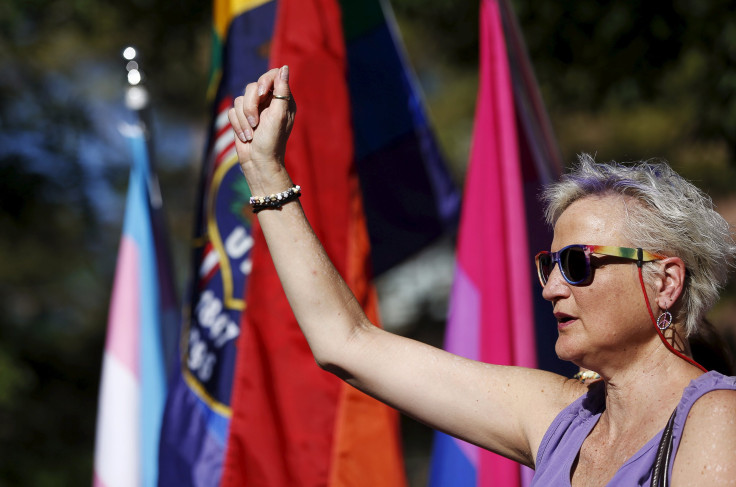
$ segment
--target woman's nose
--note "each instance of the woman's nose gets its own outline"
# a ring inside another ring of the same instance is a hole
[[[555,264],[551,272],[543,289],[543,298],[549,301],[553,301],[560,298],[569,296],[570,290],[569,285],[562,275],[559,269],[559,265]]]

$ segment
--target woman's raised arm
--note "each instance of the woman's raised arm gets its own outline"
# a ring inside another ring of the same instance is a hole
[[[318,364],[361,390],[435,428],[474,443],[531,466],[541,438],[556,414],[586,389],[578,383],[543,371],[490,365],[468,360],[418,342],[383,331],[370,323],[352,293],[330,261],[307,221],[297,200],[285,204],[276,210],[267,209],[258,213],[259,221],[288,300]],[[296,106],[288,85],[288,67],[270,71],[246,88],[244,95],[236,99],[229,116],[236,138],[236,146],[240,163],[253,195],[259,196],[281,193],[293,186],[284,165],[284,154],[287,140],[294,121]]]

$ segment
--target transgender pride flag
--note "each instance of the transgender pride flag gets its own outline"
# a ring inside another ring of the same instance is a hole
[[[531,264],[533,252],[549,246],[548,233],[535,198],[541,185],[560,173],[557,151],[510,8],[505,0],[482,0],[480,15],[480,74],[474,133],[466,182],[457,251],[457,261],[445,345],[448,351],[476,360],[495,364],[553,368],[547,359],[538,357],[534,338],[540,339],[540,350],[552,351],[545,329],[556,333],[556,326],[542,323],[545,316],[553,317],[548,308],[538,314],[535,327],[535,311],[544,306],[538,302],[541,297]],[[530,477],[530,471],[507,459],[440,433],[436,433],[430,478],[432,487],[519,486]]]
[[[107,337],[104,352],[97,421],[93,486],[98,487],[135,486],[150,487],[156,485],[159,433],[165,397],[166,384],[161,335],[161,325],[165,312],[176,303],[169,294],[171,279],[160,239],[162,235],[156,226],[155,211],[149,190],[156,187],[151,177],[146,143],[142,129],[137,125],[125,125],[124,132],[132,148],[133,161],[128,190],[125,215],[109,312]]]

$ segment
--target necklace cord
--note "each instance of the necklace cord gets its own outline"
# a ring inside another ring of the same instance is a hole
[[[652,322],[662,342],[672,353],[691,364],[697,367],[704,372],[708,372],[708,370],[697,362],[674,348],[666,339],[664,335],[657,325],[649,302],[644,283],[641,264],[638,268],[639,279],[643,293],[645,303]]]

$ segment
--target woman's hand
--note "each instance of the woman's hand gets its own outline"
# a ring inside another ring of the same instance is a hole
[[[253,194],[268,194],[286,189],[291,183],[284,168],[284,158],[286,143],[292,128],[296,111],[296,106],[288,84],[289,73],[287,65],[279,69],[273,69],[262,75],[257,82],[248,84],[243,95],[235,99],[233,108],[229,109],[228,116],[235,135],[236,149],[239,161]]]

